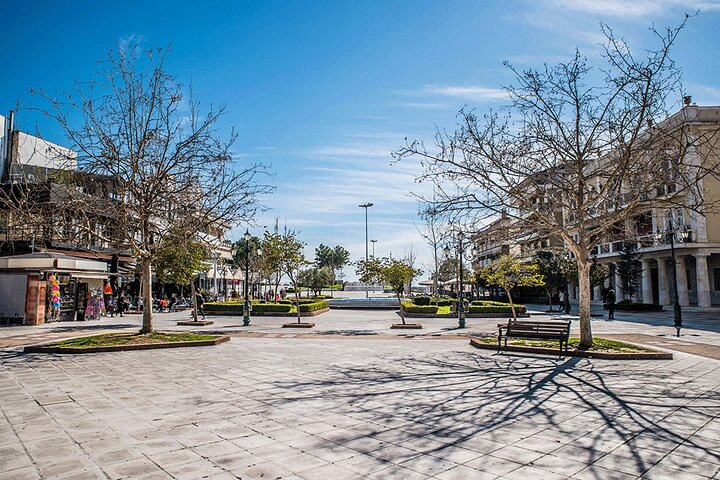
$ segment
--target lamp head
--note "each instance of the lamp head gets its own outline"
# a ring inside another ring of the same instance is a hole
[[[251,238],[251,235],[250,235],[248,230],[247,229],[243,237],[246,242]]]

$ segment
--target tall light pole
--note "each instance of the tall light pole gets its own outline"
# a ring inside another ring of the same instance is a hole
[[[462,242],[463,237],[462,232],[458,230],[458,237],[457,252],[459,264],[458,279],[459,284],[458,293],[458,329],[466,328],[465,309],[464,303],[463,266],[464,252]],[[450,255],[451,250],[449,246],[445,247],[446,256]]]
[[[244,241],[245,267],[244,290],[243,324],[243,326],[250,326],[250,312],[249,287],[248,283],[249,277],[249,241],[251,237],[247,229],[243,237]]]
[[[669,238],[671,249],[672,272],[674,281],[674,327],[676,328],[677,336],[678,338],[680,335],[680,331],[683,326],[682,323],[682,318],[681,307],[679,303],[678,285],[675,250],[675,235],[680,233],[680,241],[684,242],[688,240],[690,232],[687,228],[681,229],[677,229],[673,227],[672,219],[668,217],[668,224],[665,232],[663,232],[658,229],[655,236],[658,241]]]
[[[366,252],[365,258],[367,264],[368,261],[368,208],[373,206],[373,203],[366,203],[358,206],[365,209],[365,248]],[[370,297],[369,296],[369,287],[366,282],[366,298]]]
[[[213,297],[214,295],[213,301],[217,298],[218,293],[217,272],[217,262],[220,256],[219,252],[211,252],[211,258],[213,262]]]
[[[370,241],[372,244],[372,256],[374,259],[375,255],[375,243],[378,241],[375,239],[371,239]]]

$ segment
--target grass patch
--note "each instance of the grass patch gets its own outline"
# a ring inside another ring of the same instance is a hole
[[[655,350],[635,345],[617,341],[600,338],[594,338],[592,347],[586,351],[591,352],[618,353],[643,353],[654,352]],[[559,342],[555,341],[529,340],[517,339],[508,339],[507,345],[557,349]],[[580,342],[580,338],[570,338],[568,344],[569,349],[577,349]],[[475,338],[474,340],[479,342],[486,343],[497,344],[497,338]]]
[[[449,306],[438,306],[438,310],[437,313],[440,314],[451,314],[451,307]]]
[[[191,333],[173,333],[153,332],[149,334],[129,333],[115,333],[76,338],[55,342],[48,345],[53,347],[82,348],[110,346],[135,345],[155,344],[164,343],[212,340],[218,337],[217,335],[206,335]]]

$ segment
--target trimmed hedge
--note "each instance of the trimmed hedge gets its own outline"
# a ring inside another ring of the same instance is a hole
[[[493,301],[489,300],[476,300],[472,302],[472,305],[489,306],[508,306],[508,308],[510,304],[506,302]]]
[[[422,297],[417,297],[413,299],[413,303],[417,306],[429,306],[431,302],[431,298],[427,296],[420,296]]]
[[[209,302],[204,305],[205,310],[209,312],[215,311],[230,312],[243,312],[244,303],[230,302]],[[260,313],[265,312],[275,312],[286,313],[291,311],[292,307],[291,305],[280,304],[276,303],[252,303],[252,311]]]
[[[322,300],[311,303],[299,304],[299,312],[313,312],[319,310],[326,309],[324,308],[329,308],[329,303],[325,300]]]
[[[469,307],[469,313],[503,313],[512,314],[512,310],[509,304],[499,305],[476,305],[474,304]],[[516,314],[525,314],[527,310],[524,305],[514,305]]]
[[[427,314],[437,314],[438,310],[438,306],[434,305],[418,305],[408,301],[402,303],[402,307],[404,312],[408,313]]]
[[[615,303],[615,310],[618,311],[641,312],[659,312],[663,311],[663,306],[657,304],[637,303],[625,302]],[[608,305],[604,303],[603,308],[608,310]]]

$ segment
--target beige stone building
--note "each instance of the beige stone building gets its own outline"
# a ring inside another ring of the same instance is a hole
[[[597,261],[608,264],[610,277],[605,280],[605,288],[615,288],[618,300],[623,298],[620,288],[621,283],[618,268],[623,240],[637,243],[639,259],[637,267],[641,280],[633,300],[670,306],[674,302],[675,282],[672,272],[672,246],[675,252],[678,298],[680,305],[706,308],[720,305],[720,205],[716,204],[702,212],[695,212],[678,204],[670,206],[664,201],[678,189],[669,176],[664,183],[656,185],[652,197],[655,201],[646,202],[647,207],[618,227],[616,235],[607,236],[593,248]],[[535,251],[550,250],[560,255],[564,254],[561,241],[556,237],[514,229],[512,220],[502,217],[475,235],[477,256],[475,265],[480,266],[490,263],[504,253],[509,253],[530,259]],[[671,129],[682,128],[685,135],[698,136],[710,133],[716,140],[720,135],[720,106],[699,106],[686,104],[684,108],[664,121],[662,125]],[[702,165],[710,158],[718,159],[718,141],[700,143],[684,152],[686,165]],[[720,200],[720,183],[715,175],[695,179],[691,195],[701,195],[711,204]],[[594,302],[602,301],[602,287],[595,287],[591,295]],[[570,298],[577,299],[577,289],[570,285],[569,291]]]

